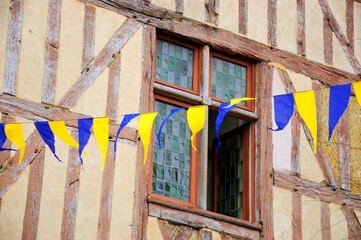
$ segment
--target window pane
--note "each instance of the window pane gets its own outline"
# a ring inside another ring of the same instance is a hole
[[[161,195],[189,202],[190,174],[190,151],[190,140],[191,132],[187,122],[185,110],[181,110],[170,117],[162,129],[160,136],[157,135],[161,124],[171,110],[179,107],[159,101],[155,101],[155,111],[158,111],[159,113],[155,120],[153,159],[153,179],[152,192]],[[160,140],[162,149],[159,151],[158,142],[158,137]]]
[[[246,67],[236,64],[214,57],[212,57],[212,96],[220,99],[228,101],[234,98],[239,98],[246,97]],[[240,105],[245,105],[245,102],[241,102]]]
[[[188,89],[193,89],[193,50],[188,48],[183,47],[163,40],[158,38],[157,47],[157,54],[156,75],[156,79]]]

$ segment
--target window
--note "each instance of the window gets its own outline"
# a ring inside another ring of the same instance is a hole
[[[211,51],[207,48],[182,40],[163,35],[159,35],[157,39],[157,53],[156,72],[154,88],[155,95],[154,100],[155,111],[159,112],[154,122],[153,145],[153,150],[148,191],[148,198],[153,201],[157,201],[171,205],[195,209],[202,209],[212,214],[217,214],[247,220],[254,221],[254,145],[254,123],[249,121],[246,114],[254,112],[254,102],[243,102],[228,114],[225,118],[219,133],[221,140],[221,146],[217,152],[218,140],[215,130],[215,124],[220,103],[228,101],[233,98],[254,97],[254,64],[246,60]],[[186,109],[182,109],[171,116],[166,122],[159,135],[158,132],[163,121],[173,109],[183,108],[207,103],[207,116],[206,123],[201,136],[194,141],[199,151],[193,150],[190,145],[191,132],[187,123],[186,114]],[[207,74],[200,75],[200,71],[209,71],[209,79],[204,78]],[[204,55],[204,49],[208,49],[208,54]],[[210,56],[207,61],[203,56]],[[157,145],[160,140],[161,148]],[[203,61],[200,63],[200,55]]]

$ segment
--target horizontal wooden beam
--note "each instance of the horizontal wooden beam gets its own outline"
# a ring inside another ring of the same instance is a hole
[[[82,2],[87,3],[110,10],[158,28],[208,45],[217,50],[231,54],[242,55],[259,61],[272,62],[280,64],[292,71],[303,74],[314,79],[318,79],[327,85],[337,85],[361,80],[361,76],[356,75],[345,71],[321,64],[282,50],[246,38],[232,33],[228,31],[200,22],[185,17],[180,14],[161,7],[150,4],[142,5],[136,1],[124,0],[79,0]]]
[[[35,121],[49,121],[68,120],[75,120],[73,121],[66,121],[65,123],[68,127],[77,128],[77,123],[76,119],[84,118],[88,118],[89,116],[77,113],[74,113],[59,107],[46,105],[19,98],[9,95],[2,94],[4,95],[0,95],[0,112],[7,113],[16,116],[28,119]],[[125,127],[121,132],[119,136],[120,138],[134,142],[135,142],[136,138],[136,130],[129,127]],[[110,123],[109,136],[115,138],[118,130],[118,126],[114,123]]]
[[[274,186],[279,187],[304,195],[308,196],[312,198],[318,199],[325,202],[338,204],[344,207],[348,207],[361,211],[361,196],[349,192],[335,187],[324,185],[294,176],[287,172],[275,171],[274,174]]]

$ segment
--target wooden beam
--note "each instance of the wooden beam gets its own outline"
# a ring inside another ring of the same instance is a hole
[[[166,207],[155,204],[149,203],[149,215],[155,217],[170,221],[178,224],[185,225],[198,229],[203,228],[207,228],[219,232],[232,235],[235,237],[243,239],[260,239],[260,232],[246,227],[240,226],[223,221],[209,218],[195,213],[187,212],[175,209],[171,209]]]
[[[79,183],[81,164],[78,153],[78,149],[70,146],[67,169],[67,173],[65,189],[64,203],[62,223],[61,232],[61,239],[65,240],[70,240],[74,239],[75,233],[75,226],[76,220],[79,189],[80,181]],[[77,134],[74,132],[72,132],[72,137],[77,139]]]
[[[188,240],[190,237],[192,233],[193,228],[192,228],[188,226],[177,226],[177,230],[175,234],[174,235],[173,239],[182,240]],[[203,238],[198,238],[201,239],[205,239]]]
[[[175,0],[176,2],[176,12],[182,14],[183,14],[184,10],[184,0]]]
[[[200,229],[199,232],[199,240],[212,240],[212,232],[204,229]]]
[[[5,68],[3,88],[3,92],[13,95],[16,95],[16,91],[17,77],[19,67],[21,44],[22,33],[23,17],[23,0],[14,0],[10,2],[10,8],[9,6],[10,11],[9,16],[8,31],[8,35],[6,49],[6,53]]]
[[[42,190],[43,176],[45,153],[45,148],[42,148],[39,153],[36,157],[30,164],[30,171],[28,185],[27,194],[26,205],[23,223],[23,227],[22,238],[23,240],[30,239],[37,239],[37,232],[39,219],[40,207],[41,196]]]
[[[117,117],[116,118],[117,113],[119,96],[120,75],[120,69],[121,65],[120,54],[119,55],[111,65],[109,69],[109,78],[108,82],[107,99],[106,112],[106,116],[110,116],[110,120],[116,121]]]
[[[268,44],[272,46],[277,46],[277,0],[268,0],[268,40]]]
[[[89,64],[94,57],[95,37],[95,26],[96,8],[92,6],[85,4],[84,9],[84,17],[83,38],[83,43],[82,58],[82,62],[81,71],[82,73]]]
[[[353,209],[345,207],[344,207],[342,208],[341,208],[346,218],[348,225],[349,228],[353,234],[352,236],[348,236],[349,238],[347,239],[355,239],[360,240],[361,238],[361,228],[360,223],[356,215],[353,210]]]
[[[299,194],[308,196],[312,198],[318,199],[325,202],[338,204],[342,206],[349,207],[357,210],[361,210],[361,196],[349,192],[335,187],[324,185],[317,183],[291,175],[289,172],[274,171],[274,186],[289,190],[290,191],[299,193]]]
[[[355,55],[352,50],[352,49],[349,44],[338,23],[337,22],[335,17],[327,1],[328,0],[319,0],[319,2],[325,18],[329,25],[331,30],[335,33],[335,35],[338,39],[353,69],[357,74],[361,74],[361,66]]]
[[[271,126],[272,112],[272,105],[271,98],[266,98],[261,101],[257,101],[257,112],[259,115],[259,119],[256,124],[256,153],[257,159],[260,159],[259,165],[260,165],[260,188],[259,192],[260,196],[260,218],[263,226],[262,239],[271,239],[274,237],[273,228],[272,203],[273,170],[272,155],[273,146],[272,145],[272,132],[263,126]],[[258,83],[257,96],[268,96],[272,95],[273,67],[265,63],[260,63],[259,67],[258,78],[259,76]]]
[[[350,141],[349,127],[348,114],[348,109],[346,109],[340,120],[338,124],[338,144],[339,152],[338,150],[340,164],[341,174],[340,179],[341,177],[341,182],[340,186],[342,189],[350,191],[351,189],[351,181],[350,160],[350,149],[349,145]]]
[[[62,0],[49,0],[48,12],[47,29],[45,43],[45,56],[44,63],[43,82],[42,97],[41,102],[49,104],[54,104],[55,100],[56,86],[56,80],[58,60],[59,39],[60,35],[61,16],[61,12]]]
[[[141,142],[138,135],[137,147],[138,151],[137,152],[134,199],[133,214],[131,229],[132,227],[132,239],[144,239],[147,232],[147,227],[148,211],[146,199],[149,175],[149,164],[150,162],[149,157],[145,165],[143,162],[144,154],[148,154],[152,149],[145,153]],[[140,112],[149,112],[154,111],[153,100],[153,89],[156,61],[156,28],[145,24],[143,30],[142,55],[143,55],[142,68],[142,82],[140,98]]]
[[[320,208],[321,214],[321,232],[322,240],[327,240],[331,239],[331,234],[330,217],[330,213],[329,206],[327,202],[321,201],[321,210]]]
[[[302,56],[306,56],[306,45],[305,26],[305,0],[297,0],[297,10],[298,22],[297,41],[297,53]]]
[[[347,40],[352,51],[354,51],[354,2],[351,0],[346,0],[346,27],[347,25],[346,34]]]
[[[293,192],[292,195],[292,234],[293,240],[302,240],[302,196],[299,194],[295,192]]]
[[[246,38],[212,26],[185,17],[169,10],[150,4],[145,7],[138,4],[137,1],[123,0],[105,0],[101,1],[95,0],[81,0],[79,1],[102,7],[126,16],[133,18],[133,16],[139,21],[166,31],[206,44],[215,49],[226,53],[246,56],[261,61],[278,63],[293,71],[321,81],[327,85],[337,85],[361,80],[360,76],[312,61],[285,51],[262,44]]]
[[[219,23],[219,1],[221,0],[204,0],[205,2],[205,21],[209,22],[213,24],[218,25]]]
[[[137,30],[140,26],[139,22],[127,19],[118,30],[117,30],[109,41],[101,51],[93,60],[87,67],[76,82],[64,96],[60,101],[59,106],[66,108],[70,108],[74,106],[76,102],[80,97],[82,93],[92,85],[96,79],[105,69],[117,56],[122,48],[127,42],[130,38]]]
[[[6,169],[8,163],[9,163],[8,159],[9,160],[11,152],[9,151],[1,151],[0,154],[0,172],[1,172],[5,169]],[[8,123],[15,122],[15,117],[11,115],[5,114],[3,112],[2,117],[2,123]],[[12,144],[7,138],[3,146],[3,148],[11,148]]]
[[[239,0],[239,33],[246,35],[247,33],[248,15],[248,0]]]
[[[168,221],[159,219],[156,221],[158,221],[158,225],[163,238],[163,240],[171,240],[173,239],[172,232],[169,226]]]
[[[324,60],[326,64],[332,65],[333,63],[333,35],[328,22],[325,16],[323,16],[323,27],[324,51]]]

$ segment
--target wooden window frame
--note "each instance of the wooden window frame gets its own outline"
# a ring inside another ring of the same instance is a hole
[[[193,82],[192,89],[185,88],[183,87],[160,80],[155,76],[155,82],[163,85],[167,86],[187,92],[197,95],[200,95],[200,56],[200,47],[186,40],[182,41],[177,38],[178,39],[175,39],[170,36],[162,34],[158,34],[156,40],[156,49],[158,49],[158,39],[159,39],[172,43],[176,44],[180,46],[188,48],[193,50]],[[155,64],[155,73],[156,71],[157,66]]]
[[[215,57],[222,60],[246,67],[246,97],[255,97],[255,64],[249,61],[243,60],[242,58],[238,58],[221,53],[215,51],[211,51],[210,53],[209,66],[209,97],[213,100],[223,103],[228,101],[218,98],[212,96],[212,58]],[[237,104],[236,106],[239,108],[247,110],[253,112],[255,111],[255,102],[253,101],[246,101],[246,105],[245,106]]]
[[[151,159],[149,167],[148,191],[148,199],[153,201],[157,201],[181,207],[197,207],[197,202],[198,184],[197,186],[198,178],[198,155],[196,151],[191,147],[191,153],[190,160],[191,158],[190,169],[190,183],[189,198],[190,196],[189,202],[184,201],[177,199],[152,193],[153,165],[153,154],[151,154]],[[154,94],[153,106],[155,107],[155,102],[156,100],[160,101],[177,106],[182,107],[191,107],[192,105],[176,100],[163,96]],[[151,149],[155,148],[154,147],[154,128],[152,134]],[[198,135],[194,139],[194,144],[198,149],[198,142],[199,140]]]

